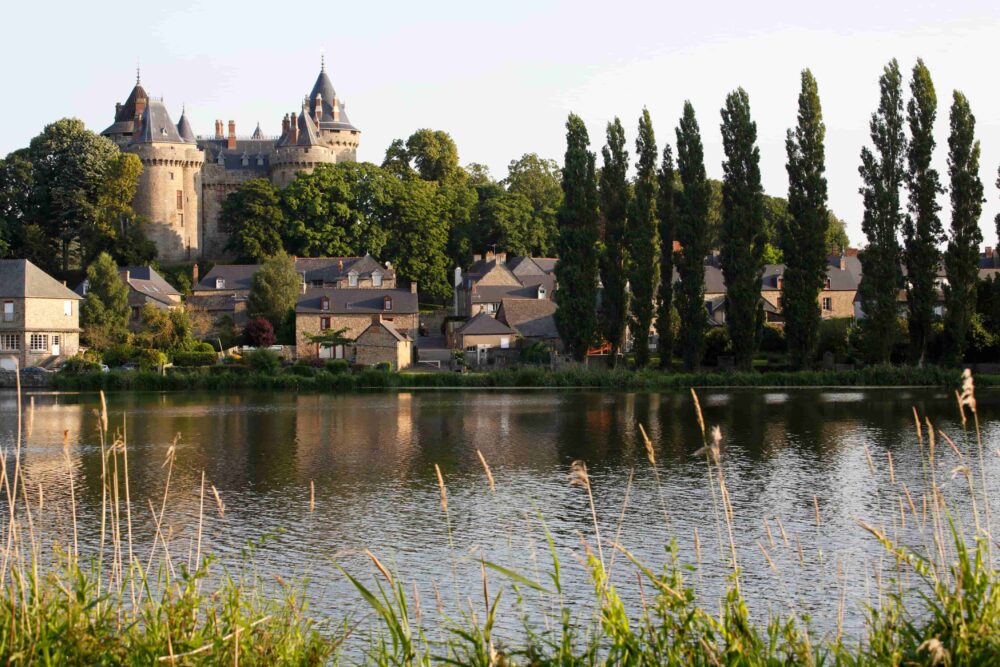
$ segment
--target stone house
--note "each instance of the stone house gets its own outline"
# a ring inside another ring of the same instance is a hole
[[[562,342],[555,324],[554,315],[558,305],[552,300],[530,299],[516,299],[504,298],[495,319],[516,331],[519,337],[521,345],[541,342],[560,352],[562,348]]]
[[[554,272],[555,260],[548,258],[512,257],[509,262],[506,253],[487,252],[485,256],[475,255],[473,264],[464,275],[460,267],[455,269],[454,280],[454,315],[462,317],[473,317],[481,312],[495,315],[503,298],[549,299],[556,288]]]
[[[0,368],[10,370],[32,366],[51,366],[78,353],[80,329],[79,322],[81,297],[25,259],[0,260],[0,300],[3,304],[0,319]]]
[[[152,267],[144,266],[134,266],[119,268],[119,276],[129,289],[128,298],[132,318],[137,319],[146,304],[151,304],[162,310],[174,310],[183,308],[181,293],[171,285],[157,272]],[[89,280],[85,279],[74,291],[81,297],[85,297],[90,285]]]
[[[516,347],[518,332],[506,324],[498,320],[486,312],[480,312],[453,333],[450,342],[452,348],[464,350],[467,363],[478,365],[485,362],[493,350],[510,350]]]
[[[407,334],[400,332],[394,327],[392,322],[384,320],[382,314],[372,316],[371,324],[355,339],[353,364],[365,366],[374,366],[387,363],[392,370],[402,370],[412,365],[413,359],[413,339]]]
[[[298,358],[338,358],[353,359],[356,352],[353,345],[324,348],[309,339],[309,335],[316,335],[329,331],[346,330],[343,336],[356,341],[373,323],[373,316],[381,316],[381,322],[388,324],[397,332],[413,339],[417,334],[419,323],[419,312],[417,284],[412,282],[409,289],[319,288],[309,288],[299,299],[296,305],[296,350]]]

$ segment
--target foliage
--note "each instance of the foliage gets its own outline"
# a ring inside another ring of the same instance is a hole
[[[121,278],[114,260],[106,253],[101,253],[87,269],[88,290],[81,307],[80,316],[81,324],[87,344],[96,349],[103,349],[113,344],[123,342],[127,339],[130,310],[128,299],[129,288]]]
[[[450,197],[456,191],[448,191],[437,183],[418,179],[402,180],[398,185],[397,195],[390,204],[389,216],[394,221],[385,252],[400,276],[419,283],[421,294],[444,301],[451,293],[451,286],[447,278],[450,262],[447,252],[451,222],[447,213],[449,205],[455,202]]]
[[[702,362],[708,366],[714,366],[718,365],[720,356],[732,354],[733,348],[732,342],[729,331],[726,327],[718,326],[714,326],[709,328],[705,335],[704,354]]]
[[[94,373],[101,372],[101,368],[99,362],[88,359],[81,355],[77,355],[66,360],[60,368],[60,372],[64,373],[75,374]]]
[[[327,372],[334,374],[340,374],[347,373],[350,368],[349,363],[344,359],[330,359],[325,361],[324,367]]]
[[[521,362],[527,364],[542,365],[549,364],[551,360],[551,350],[543,341],[536,341],[528,345],[525,345],[520,348],[519,358]]]
[[[677,186],[672,149],[668,142],[664,147],[660,169],[658,173],[657,214],[659,227],[660,249],[659,265],[660,277],[656,300],[656,328],[658,336],[658,352],[660,369],[670,368],[674,348],[675,330],[679,322],[673,302],[674,282],[673,278],[674,254],[673,242],[675,238]]]
[[[722,271],[725,277],[727,306],[726,323],[730,336],[735,364],[740,369],[749,370],[758,345],[760,328],[763,324],[763,313],[760,303],[760,286],[764,268],[763,251],[765,246],[763,192],[759,164],[760,156],[756,141],[757,137],[756,124],[751,118],[748,94],[742,88],[729,94],[722,112],[722,135],[725,154],[720,258]]]
[[[558,331],[571,356],[581,362],[594,339],[597,326],[596,317],[596,299],[598,260],[596,247],[598,239],[598,202],[595,172],[595,156],[589,149],[589,137],[583,119],[570,113],[567,123],[567,146],[562,182],[564,197],[558,216],[559,228],[558,262],[555,269],[556,278],[561,288],[553,295],[559,307],[554,314]]]
[[[805,69],[801,76],[801,89],[798,100],[798,123],[796,128],[788,131],[786,140],[787,170],[789,178],[788,214],[784,236],[785,269],[782,294],[782,313],[786,321],[786,333],[792,366],[798,368],[806,368],[813,362],[821,317],[818,299],[826,278],[828,245],[825,241],[830,227],[830,214],[827,208],[827,183],[825,175],[825,130],[817,84],[811,72]]]
[[[937,112],[937,99],[929,71],[923,61],[919,59],[914,67],[910,84],[911,98],[906,106],[910,137],[907,158],[908,171],[906,177],[909,194],[908,212],[902,226],[904,242],[903,257],[907,272],[908,329],[913,360],[922,365],[926,356],[937,298],[936,280],[941,258],[938,246],[943,237],[943,230],[938,214],[940,208],[936,198],[943,192],[937,170],[931,166],[935,144],[933,128]]]
[[[276,343],[276,339],[273,326],[269,320],[262,316],[257,316],[249,319],[243,330],[243,335],[245,339],[251,346],[261,348],[270,347]]]
[[[676,237],[682,249],[674,255],[679,279],[676,289],[677,312],[683,325],[680,330],[680,345],[686,371],[694,371],[702,360],[704,345],[704,332],[707,326],[707,316],[704,309],[704,260],[709,250],[708,218],[711,190],[706,178],[703,149],[700,132],[693,107],[690,102],[685,102],[683,116],[676,130],[677,144],[677,169],[683,189],[677,199]]]
[[[354,344],[354,340],[344,334],[350,329],[346,328],[335,330],[329,330],[321,332],[317,334],[306,333],[306,338],[313,343],[319,344],[321,348],[335,348],[339,346],[345,346]]]
[[[906,139],[904,133],[902,79],[897,61],[893,59],[884,69],[880,81],[881,94],[878,110],[871,116],[870,129],[874,152],[866,146],[862,150],[859,171],[864,183],[860,191],[864,201],[863,229],[868,241],[867,247],[859,253],[863,270],[859,290],[870,359],[881,364],[889,360],[897,312],[897,294],[902,285],[899,243],[897,237],[901,225],[900,188],[904,175],[903,162],[906,151]]]
[[[649,362],[649,333],[652,326],[656,303],[656,291],[660,278],[660,240],[656,208],[658,196],[657,164],[658,152],[649,111],[645,107],[639,121],[638,135],[636,140],[637,170],[626,235],[628,242],[628,275],[632,296],[629,310],[631,315],[630,322],[634,343],[634,359],[637,367],[645,367]]]
[[[847,361],[850,351],[850,338],[853,324],[851,318],[832,318],[821,321],[818,329],[817,346],[816,350],[819,355],[832,354],[836,362],[841,363]]]
[[[764,324],[761,329],[760,350],[766,353],[783,353],[787,350],[786,333],[786,329],[777,327],[769,324]]]
[[[282,230],[285,226],[285,215],[280,205],[279,194],[275,186],[266,178],[257,178],[244,183],[224,199],[219,217],[219,226],[229,234],[227,249],[235,253],[241,262],[259,263],[283,250]]]
[[[603,287],[598,321],[600,334],[611,346],[608,361],[613,368],[616,364],[623,346],[623,338],[629,309],[628,276],[628,214],[632,193],[627,180],[629,157],[625,145],[624,129],[619,119],[615,118],[607,127],[607,143],[602,150],[603,164],[599,179],[599,197],[601,220],[603,224],[603,251],[599,259],[601,282]]]
[[[948,245],[943,259],[949,283],[945,286],[945,307],[946,361],[955,364],[962,363],[970,320],[975,311],[976,285],[978,273],[979,246],[983,240],[979,225],[982,209],[984,187],[979,176],[980,143],[975,137],[975,120],[966,97],[955,90],[950,116],[949,155],[948,159],[950,186],[951,224]]]
[[[146,303],[140,313],[138,327],[134,337],[135,344],[145,347],[167,351],[172,350],[184,350],[193,344],[191,323],[185,310],[179,308],[172,310],[164,310],[150,303]]]
[[[294,308],[302,288],[303,276],[296,271],[294,259],[280,249],[276,254],[263,263],[259,270],[255,272],[252,278],[248,302],[248,310],[251,315],[260,315],[266,317],[275,326],[279,325],[288,312]]]
[[[536,153],[529,153],[516,160],[512,160],[508,167],[508,177],[502,182],[509,194],[524,196],[529,202],[533,212],[529,227],[531,231],[529,235],[534,244],[529,249],[532,255],[548,256],[555,250],[557,238],[557,214],[563,199],[560,170],[557,161],[540,158]]]
[[[257,349],[245,355],[244,359],[251,369],[259,373],[274,374],[280,370],[281,366],[281,357],[274,351],[267,349]]]
[[[214,366],[218,361],[218,354],[214,351],[210,350],[208,351],[193,351],[175,352],[173,355],[173,365],[181,367],[191,367]]]

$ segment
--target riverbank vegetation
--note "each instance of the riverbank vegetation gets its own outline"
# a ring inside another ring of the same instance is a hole
[[[746,545],[734,531],[724,434],[704,420],[694,391],[688,418],[699,423],[706,476],[715,508],[720,557],[730,576],[722,599],[707,597],[701,587],[702,552],[695,532],[698,566],[680,563],[675,540],[690,538],[671,534],[668,505],[662,507],[668,563],[662,571],[652,571],[619,542],[619,531],[606,532],[616,519],[598,516],[593,498],[603,490],[593,485],[585,461],[570,466],[569,483],[578,488],[578,512],[593,519],[579,558],[592,590],[585,603],[569,597],[565,585],[569,569],[540,518],[548,542],[521,560],[537,564],[520,572],[490,561],[490,553],[472,558],[476,580],[467,582],[468,608],[456,617],[419,600],[415,583],[368,550],[369,569],[336,567],[358,594],[347,618],[317,618],[310,613],[305,584],[262,573],[247,560],[243,569],[222,569],[203,546],[202,536],[214,531],[226,512],[226,500],[203,474],[194,526],[182,540],[166,528],[180,492],[171,486],[175,447],[167,451],[162,497],[150,503],[152,538],[138,540],[139,506],[129,479],[129,443],[109,418],[102,395],[96,439],[102,453],[100,517],[86,517],[74,491],[81,484],[67,444],[63,448],[69,520],[60,534],[39,533],[43,513],[52,509],[42,487],[27,483],[23,449],[30,441],[34,417],[31,405],[20,405],[16,447],[6,446],[0,496],[6,499],[0,578],[0,658],[7,664],[316,665],[334,663],[394,665],[826,665],[945,665],[956,667],[995,664],[1000,652],[1000,588],[992,539],[994,525],[985,458],[997,455],[982,439],[971,374],[964,375],[958,401],[963,431],[950,437],[914,411],[914,439],[924,461],[922,479],[905,479],[875,463],[866,447],[867,474],[900,513],[889,521],[858,516],[856,531],[884,547],[884,563],[867,564],[878,574],[863,630],[856,636],[843,631],[843,601],[839,620],[824,619],[828,631],[817,631],[801,600],[760,620],[745,589],[748,576],[739,563],[761,553],[779,582],[781,554],[798,552],[798,563],[821,556],[780,516],[768,522],[768,542]],[[453,540],[447,478],[436,466],[442,523]],[[483,469],[482,503],[505,481],[479,453]],[[658,446],[642,431],[647,463],[659,479]],[[902,544],[894,538],[908,522],[920,537],[917,544]],[[639,584],[639,598],[618,594],[627,581]],[[101,526],[94,540],[80,531],[84,517],[88,526]],[[816,504],[816,529],[823,520]]]

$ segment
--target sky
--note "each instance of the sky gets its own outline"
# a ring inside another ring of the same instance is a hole
[[[659,145],[671,141],[685,99],[692,101],[702,130],[708,176],[721,178],[723,157],[718,114],[727,93],[741,86],[748,92],[757,126],[765,191],[778,197],[786,194],[784,136],[795,121],[801,69],[810,68],[818,80],[827,129],[827,171],[831,210],[846,220],[853,245],[862,242],[859,151],[868,141],[868,122],[878,100],[878,78],[886,62],[897,57],[907,77],[918,56],[930,67],[939,98],[936,163],[947,183],[948,108],[955,88],[969,97],[982,145],[981,175],[987,198],[981,225],[987,245],[996,244],[994,217],[1000,210],[1000,194],[995,185],[1000,157],[1000,92],[996,72],[1000,50],[1000,5],[994,0],[843,0],[820,3],[798,0],[739,2],[530,1],[484,2],[258,2],[49,2],[7,2],[0,27],[0,58],[5,102],[0,135],[0,155],[24,145],[49,122],[74,115],[99,132],[112,122],[115,102],[124,101],[134,83],[137,61],[148,94],[163,98],[176,122],[185,105],[196,134],[211,134],[215,119],[235,120],[238,134],[249,134],[259,121],[265,134],[278,135],[283,114],[299,110],[317,75],[321,56],[351,120],[362,132],[358,159],[380,163],[388,143],[425,127],[447,131],[457,142],[461,163],[485,163],[496,178],[505,177],[509,161],[529,152],[563,161],[566,114],[574,111],[587,122],[593,148],[599,155],[608,121],[619,115],[626,129],[633,159],[637,121],[644,105],[651,113]],[[948,225],[947,196],[942,197],[943,220]]]

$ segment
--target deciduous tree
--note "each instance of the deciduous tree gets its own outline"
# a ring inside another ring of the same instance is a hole
[[[264,316],[277,328],[294,308],[302,288],[303,276],[296,271],[294,259],[282,250],[278,250],[271,258],[266,260],[257,272],[253,275],[248,302],[249,314]]]
[[[258,178],[246,182],[224,199],[218,223],[230,234],[227,249],[235,252],[241,262],[260,262],[284,250],[283,235],[285,224],[285,216],[280,204],[279,193],[268,179]]]
[[[109,253],[101,253],[87,268],[87,292],[81,307],[81,324],[87,344],[98,350],[105,349],[111,345],[125,342],[128,337],[128,326],[130,314],[130,307],[128,301],[128,287],[119,275],[117,266]]]

